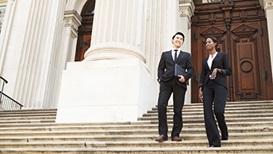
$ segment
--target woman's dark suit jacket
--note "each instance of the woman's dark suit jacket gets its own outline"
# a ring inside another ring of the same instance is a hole
[[[209,67],[207,63],[208,57],[203,59],[202,65],[202,69],[200,79],[200,83],[199,87],[201,87],[205,86],[210,79],[210,77],[209,77],[214,69],[217,68],[222,70],[222,73],[217,72],[216,78],[214,80],[218,83],[226,88],[227,88],[226,77],[227,76],[231,75],[231,68],[228,55],[226,53],[222,53],[218,52],[215,58],[213,59],[211,69],[209,69]]]

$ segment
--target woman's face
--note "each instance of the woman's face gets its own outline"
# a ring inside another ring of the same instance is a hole
[[[214,42],[211,38],[207,38],[206,41],[206,46],[207,50],[211,50],[214,49],[217,44],[217,43]]]

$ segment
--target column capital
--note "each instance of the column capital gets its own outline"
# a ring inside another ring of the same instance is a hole
[[[188,27],[191,27],[191,17],[193,16],[195,8],[195,6],[193,2],[193,0],[179,0],[179,7],[180,17],[186,17],[188,21]]]
[[[70,27],[71,29],[71,31],[73,35],[73,37],[77,37],[78,33],[77,35],[78,31],[78,27],[81,25],[81,21],[82,19],[80,15],[79,15],[77,11],[73,10],[67,10],[66,12],[65,10],[64,17],[64,27]]]
[[[273,0],[260,0],[260,3],[264,10],[269,10],[273,9]]]

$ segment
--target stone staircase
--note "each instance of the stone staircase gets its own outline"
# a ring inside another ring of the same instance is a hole
[[[136,122],[102,123],[77,123],[63,124],[55,123],[56,113],[56,109],[32,110],[0,111],[0,153],[24,153],[28,154],[51,153],[69,153],[73,154],[84,153],[133,153],[137,154],[162,153],[166,153],[170,154],[177,153],[273,153],[273,101],[253,101],[251,102],[228,102],[226,109],[226,119],[229,130],[229,141],[222,141],[222,148],[208,148],[208,142],[205,133],[203,118],[202,104],[197,104],[185,105],[183,111],[183,116],[184,126],[181,135],[183,142],[176,142],[168,141],[160,143],[153,140],[158,137],[157,126],[157,112],[156,107],[149,111]],[[168,106],[168,112],[169,128],[171,131],[172,119],[172,106]]]

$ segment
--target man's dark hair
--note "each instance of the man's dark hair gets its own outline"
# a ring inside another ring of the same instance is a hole
[[[176,35],[181,35],[183,38],[183,42],[185,39],[185,37],[183,33],[182,32],[178,32],[174,34],[172,38],[173,39],[174,39]]]

